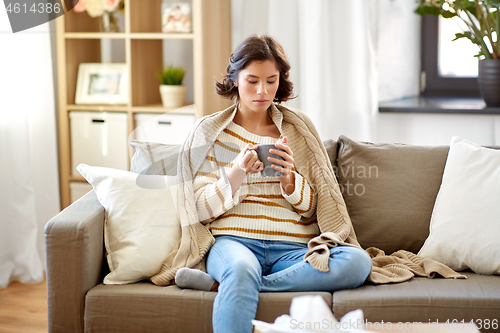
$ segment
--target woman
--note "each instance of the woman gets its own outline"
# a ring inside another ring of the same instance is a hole
[[[213,314],[213,332],[252,332],[251,320],[255,317],[259,292],[284,291],[332,291],[356,287],[364,283],[371,270],[371,260],[363,250],[342,240],[337,242],[346,245],[330,248],[326,266],[322,271],[303,259],[308,251],[308,242],[322,232],[315,215],[318,202],[316,186],[322,184],[309,184],[308,180],[295,169],[295,161],[304,157],[294,155],[291,146],[300,147],[295,141],[307,142],[298,134],[294,138],[281,134],[291,126],[276,105],[291,98],[293,86],[289,79],[290,67],[280,43],[268,36],[251,36],[241,43],[233,53],[223,81],[216,83],[217,94],[236,100],[236,106],[224,111],[232,117],[225,128],[221,131],[195,175],[193,185],[199,222],[209,225],[215,241],[208,253],[206,264],[207,274],[199,270],[186,268],[177,271],[176,282],[180,287],[211,290],[218,286],[218,293],[215,299]],[[279,155],[283,160],[269,157],[274,170],[282,172],[282,177],[260,177],[264,165],[253,152],[259,144],[271,144],[282,150],[270,150],[272,154]],[[308,119],[304,114],[300,113],[300,117]]]

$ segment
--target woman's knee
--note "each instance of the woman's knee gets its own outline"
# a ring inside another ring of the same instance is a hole
[[[352,255],[351,253],[352,258],[351,259],[353,264],[356,268],[356,275],[359,281],[359,285],[363,284],[371,272],[372,266],[372,262],[370,256],[362,249],[356,248],[352,248]]]
[[[227,274],[235,276],[239,278],[245,278],[250,277],[255,278],[260,276],[261,270],[260,265],[255,258],[239,257],[230,263],[227,268]]]
[[[221,279],[219,289],[219,291],[226,290],[225,295],[231,295],[230,297],[238,299],[254,299],[258,298],[258,293],[260,289],[262,278],[260,271],[249,262],[245,260],[237,260],[228,266]]]
[[[255,255],[243,245],[230,239],[219,237],[209,251],[207,261],[207,271],[220,283],[228,277],[233,277],[237,279],[247,279],[249,278],[255,280],[261,276],[261,267]]]
[[[372,266],[372,262],[370,256],[362,249],[354,247],[346,246],[340,251],[345,253],[344,254],[345,259],[349,262],[347,266],[350,267],[345,271],[348,271],[354,285],[357,286],[362,285],[371,272]]]

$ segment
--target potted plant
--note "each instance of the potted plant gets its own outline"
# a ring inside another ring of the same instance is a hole
[[[169,67],[165,67],[157,73],[157,77],[160,82],[160,92],[162,100],[163,106],[166,108],[173,108],[182,107],[184,104],[184,99],[186,87],[182,83],[183,79],[185,75],[186,70],[182,67],[167,66]]]
[[[465,23],[467,30],[456,34],[455,40],[462,38],[466,38],[479,47],[479,53],[475,56],[480,58],[478,76],[479,88],[487,106],[494,107],[500,107],[500,43],[499,39],[500,27],[500,0],[417,0],[418,5],[414,13],[422,15],[430,15],[441,16],[444,18],[450,18],[457,17]]]

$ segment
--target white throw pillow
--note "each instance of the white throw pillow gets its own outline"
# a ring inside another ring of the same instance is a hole
[[[451,142],[440,189],[435,202],[430,224],[430,233],[422,248],[419,252],[419,256],[436,260],[456,270],[470,269],[479,274],[500,274],[500,151],[481,147],[474,143],[458,137],[453,137]]]
[[[110,272],[104,279],[104,284],[126,284],[149,278],[159,271],[163,261],[181,238],[181,230],[177,210],[177,197],[174,176],[148,175],[142,175],[132,172],[102,167],[95,167],[80,163],[77,168],[82,175],[93,187],[99,201],[105,209],[105,219],[104,238]]]

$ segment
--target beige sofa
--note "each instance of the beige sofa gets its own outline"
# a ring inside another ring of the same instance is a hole
[[[102,279],[109,270],[104,256],[103,229],[105,212],[92,191],[49,221],[45,229],[46,240],[49,332],[211,332],[212,306],[216,293],[181,289],[176,286],[160,287],[146,281],[128,285],[102,285]],[[414,146],[397,144],[376,144],[356,142],[341,136],[338,141],[328,140],[325,145],[339,180],[359,241],[364,248],[375,246],[389,253],[402,248],[417,253],[428,235],[431,212],[440,184],[449,147]],[[319,294],[330,304],[337,319],[353,309],[363,309],[367,321],[374,322],[434,322],[459,321],[485,323],[500,320],[500,276],[486,276],[464,271],[467,280],[430,279],[417,277],[404,283],[383,285],[374,285],[367,283],[359,288],[328,293],[260,293],[256,319],[272,322],[279,315],[288,313],[292,297],[304,294]]]

